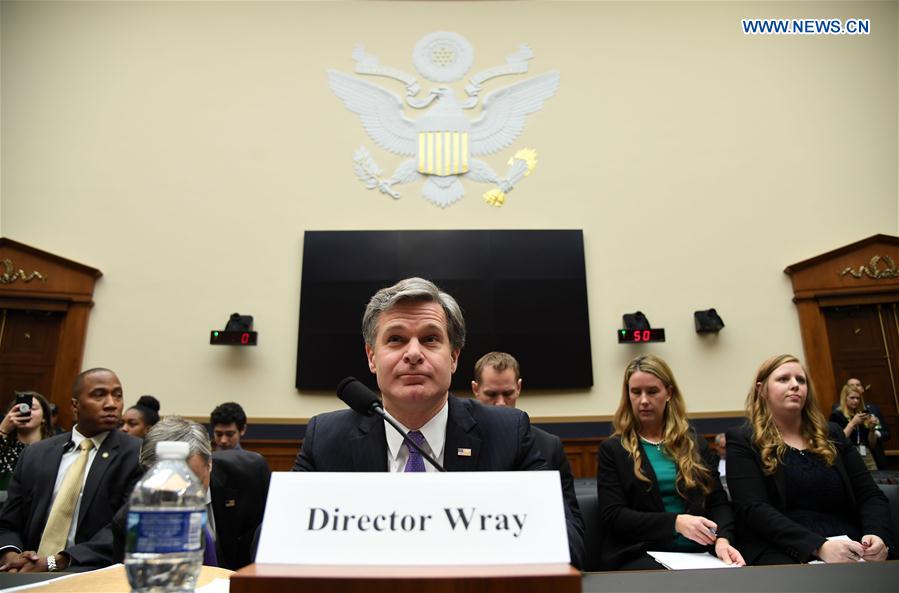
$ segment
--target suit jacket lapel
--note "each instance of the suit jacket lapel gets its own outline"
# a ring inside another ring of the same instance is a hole
[[[786,478],[785,471],[782,461],[778,466],[778,467],[773,476],[774,483],[780,502],[782,508],[786,508],[787,501],[786,498]]]
[[[35,492],[39,493],[40,498],[34,508],[41,515],[35,523],[42,531],[50,512],[50,505],[64,449],[71,439],[71,433],[67,433],[68,438],[60,440],[52,449],[46,460],[42,460],[36,471],[38,476],[35,482]],[[41,533],[37,533],[40,539]]]
[[[374,415],[369,417],[359,416],[356,428],[355,434],[351,436],[350,441],[353,463],[352,471],[383,472],[388,471],[387,462],[387,446],[385,433],[384,420],[379,416]]]
[[[225,486],[222,477],[215,472],[215,464],[213,464],[213,469],[210,478],[211,503],[214,515],[213,519],[216,529],[217,534],[221,527],[220,520],[227,524],[230,520],[238,511],[238,491],[233,488],[229,488]]]
[[[449,407],[444,448],[444,468],[448,471],[477,471],[482,441],[477,428],[477,423],[462,401],[450,396],[448,403]]]
[[[856,505],[855,493],[850,480],[841,454],[839,454],[839,449],[835,459],[834,464],[843,482],[844,490],[850,498],[852,507],[853,509]]]
[[[92,462],[83,488],[78,519],[78,528],[82,526],[87,512],[100,486],[103,482],[103,478],[110,466],[114,463],[118,453],[119,443],[119,435],[117,430],[113,430],[107,435]]]
[[[238,502],[237,497],[238,493],[236,489],[224,487],[224,481],[220,475],[215,472],[215,466],[213,462],[213,470],[210,476],[211,504],[213,516],[212,521],[215,527],[215,538],[216,556],[220,567],[223,567],[232,560],[223,546],[223,533],[227,534],[229,525],[237,525]]]
[[[650,495],[658,510],[663,511],[664,509],[664,505],[658,484],[658,480],[651,463],[649,462],[643,443],[638,441],[638,445],[641,450],[641,467],[643,472],[651,481],[651,486]]]

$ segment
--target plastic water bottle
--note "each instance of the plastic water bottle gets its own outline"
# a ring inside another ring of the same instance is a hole
[[[127,515],[125,546],[125,566],[128,580],[134,593],[156,593],[186,591],[194,592],[203,560],[206,523],[205,488],[186,462],[190,446],[185,442],[159,442],[156,447],[157,461],[136,485],[130,498]]]

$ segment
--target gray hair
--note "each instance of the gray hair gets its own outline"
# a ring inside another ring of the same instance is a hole
[[[464,319],[461,309],[455,299],[450,295],[440,290],[433,282],[417,277],[403,279],[394,285],[380,290],[372,296],[366,308],[362,323],[362,332],[366,345],[374,348],[377,329],[377,321],[381,313],[388,311],[399,303],[412,301],[419,302],[436,302],[442,306],[447,320],[447,332],[453,350],[461,350],[464,345],[466,332]]]
[[[156,443],[164,441],[174,441],[187,442],[189,446],[189,458],[199,454],[204,461],[208,461],[212,455],[209,436],[205,428],[196,422],[177,416],[169,416],[162,419],[149,430],[144,439],[140,452],[140,464],[147,469],[157,461],[156,450]]]

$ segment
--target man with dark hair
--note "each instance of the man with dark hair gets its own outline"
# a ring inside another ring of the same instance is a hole
[[[240,440],[246,432],[247,417],[242,407],[233,401],[218,405],[212,412],[210,417],[213,433],[213,441],[217,450],[240,449]]]
[[[519,363],[512,355],[504,352],[490,352],[479,359],[475,365],[475,379],[471,384],[474,395],[483,405],[515,408],[521,392],[522,382]],[[560,476],[563,500],[582,535],[584,527],[577,500],[572,472],[560,438],[539,428],[531,426],[531,433],[547,464],[549,470],[557,470]]]
[[[448,392],[465,339],[465,323],[458,302],[431,282],[420,278],[408,278],[379,291],[371,298],[363,317],[362,329],[370,371],[375,375],[386,412],[403,427],[420,447],[450,471],[508,471],[545,469],[545,463],[534,443],[527,415],[518,410],[484,406],[474,400],[451,397]],[[408,472],[435,471],[414,448],[410,449],[401,436],[377,416],[362,416],[349,409],[314,416],[309,422],[302,445],[294,466],[294,471]],[[571,562],[580,566],[583,551],[582,529],[566,509]]]
[[[0,571],[53,571],[71,566],[94,567],[108,565],[106,557],[97,554],[96,538],[109,537],[107,526],[115,514],[126,502],[141,472],[138,460],[140,441],[118,430],[123,408],[122,386],[116,374],[105,368],[95,368],[82,372],[75,381],[72,400],[77,422],[72,431],[39,441],[25,448],[16,467],[9,489],[9,496],[0,513]]]

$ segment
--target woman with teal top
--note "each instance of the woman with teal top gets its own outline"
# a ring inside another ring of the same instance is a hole
[[[597,484],[601,526],[601,570],[636,570],[665,568],[648,555],[649,551],[710,552],[727,564],[745,565],[743,558],[732,544],[734,533],[734,514],[718,476],[716,459],[707,444],[688,424],[683,396],[668,365],[656,355],[643,355],[631,361],[625,370],[621,399],[613,420],[613,435],[600,446]]]

